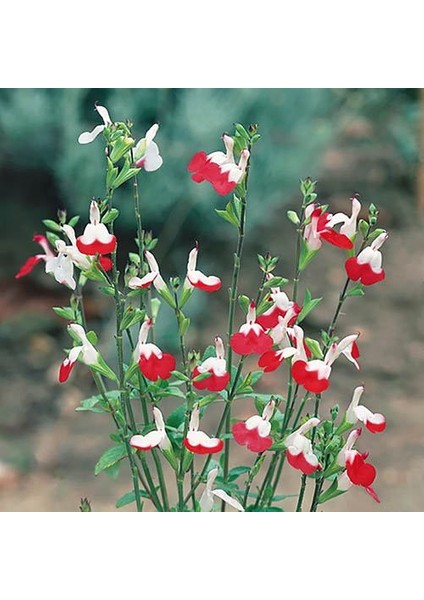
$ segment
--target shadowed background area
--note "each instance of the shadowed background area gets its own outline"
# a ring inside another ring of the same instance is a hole
[[[383,500],[379,507],[361,489],[353,489],[325,506],[325,510],[420,510],[424,509],[422,368],[424,356],[423,284],[421,211],[424,206],[424,174],[419,159],[422,134],[420,127],[421,91],[412,89],[141,89],[0,89],[0,186],[2,213],[0,224],[0,510],[47,511],[77,510],[81,496],[89,496],[94,510],[113,510],[116,499],[130,488],[126,464],[116,479],[92,473],[97,459],[110,442],[112,425],[104,415],[74,412],[82,399],[94,393],[87,369],[79,364],[67,385],[57,384],[57,371],[69,341],[64,323],[50,308],[67,304],[68,291],[37,267],[31,275],[18,281],[13,277],[26,258],[39,252],[31,237],[44,231],[41,219],[55,219],[58,208],[81,216],[78,234],[87,220],[89,200],[104,195],[104,155],[102,138],[86,146],[77,145],[78,134],[97,125],[100,117],[92,110],[95,102],[107,105],[113,120],[131,119],[138,140],[153,122],[161,123],[157,139],[165,163],[159,171],[139,176],[144,227],[160,238],[155,253],[165,275],[184,275],[188,251],[199,241],[201,270],[221,276],[224,289],[211,297],[198,293],[187,311],[192,320],[187,346],[203,350],[216,334],[225,335],[227,303],[236,231],[217,217],[213,208],[225,208],[226,199],[216,195],[208,184],[195,185],[185,169],[194,152],[221,150],[220,134],[232,131],[233,122],[258,123],[262,139],[255,147],[249,184],[248,228],[239,292],[255,296],[260,277],[255,254],[268,252],[281,257],[276,274],[292,278],[295,230],[286,217],[286,209],[295,209],[299,202],[299,179],[308,176],[318,180],[318,201],[330,204],[331,212],[350,212],[350,196],[359,192],[365,215],[371,201],[381,209],[381,226],[390,230],[390,239],[383,248],[386,281],[367,290],[365,297],[348,299],[337,333],[361,332],[361,373],[341,361],[334,367],[331,389],[321,411],[323,418],[336,401],[345,409],[355,386],[365,382],[364,404],[388,417],[387,431],[379,436],[364,434],[358,447],[369,452],[378,472],[375,488]],[[329,324],[344,280],[343,252],[327,245],[305,273],[305,284],[314,296],[326,298],[304,323],[308,335],[315,337]],[[89,320],[98,334],[103,354],[113,363],[113,303],[89,283],[86,304]],[[120,267],[124,266],[127,252],[135,249],[133,208],[130,186],[118,190],[115,202],[121,213],[116,225],[120,243]],[[159,315],[159,340],[167,350],[177,352],[173,314],[164,306]],[[260,391],[284,393],[287,374],[279,371],[263,378]],[[286,470],[283,493],[294,494],[298,492],[298,475]],[[238,401],[234,416],[247,418],[251,413],[251,404]],[[251,464],[252,458],[243,448],[235,452],[239,464]],[[176,403],[171,401],[161,406],[166,416]],[[219,415],[212,413],[208,421],[211,430]],[[290,509],[294,501],[290,498],[281,506]],[[240,310],[236,314],[237,328],[243,318]]]

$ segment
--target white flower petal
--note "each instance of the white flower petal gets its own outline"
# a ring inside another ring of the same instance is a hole
[[[216,496],[237,510],[237,511],[244,512],[244,509],[242,505],[238,501],[227,494],[224,490],[219,489],[211,491],[213,495]]]
[[[105,125],[98,125],[90,132],[82,132],[78,138],[78,142],[81,144],[86,144],[90,143],[96,139],[101,132],[105,129]]]

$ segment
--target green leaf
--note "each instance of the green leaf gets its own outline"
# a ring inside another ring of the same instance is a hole
[[[52,310],[59,316],[69,321],[74,321],[75,319],[75,314],[74,310],[70,307],[52,307]]]
[[[346,297],[364,296],[365,294],[364,288],[362,284],[358,282],[346,293]]]
[[[80,218],[80,216],[78,215],[76,215],[70,219],[68,224],[72,227],[75,227],[78,222]]]
[[[55,247],[56,241],[62,238],[59,237],[59,236],[49,231],[45,233],[48,240],[53,247]]]
[[[135,494],[134,490],[131,491],[126,493],[118,499],[115,505],[118,509],[134,502],[135,502]],[[140,490],[139,496],[144,498],[148,498],[147,494],[144,490]]]
[[[302,271],[306,268],[316,255],[318,252],[318,250],[309,250],[305,241],[305,240],[302,239],[301,246],[301,251],[299,261],[299,267],[300,271]]]
[[[100,402],[100,396],[93,396],[82,400],[80,406],[75,409],[77,411],[87,411],[95,413],[103,413],[108,412],[105,407],[99,406]]]
[[[323,357],[323,353],[321,349],[320,345],[318,341],[310,338],[305,338],[305,342],[307,346],[312,353],[313,358],[316,359],[322,359]]]
[[[249,308],[250,300],[247,296],[243,295],[241,295],[238,297],[238,301],[241,308],[244,313],[247,314]]]
[[[123,331],[141,321],[145,319],[145,311],[138,308],[134,308],[131,304],[125,311],[119,328]]]
[[[297,322],[298,324],[302,322],[311,311],[321,302],[322,298],[311,299],[311,292],[307,289],[305,292],[304,302],[302,310],[298,317]]]
[[[104,294],[110,296],[114,296],[115,294],[115,289],[112,287],[114,286],[101,286],[97,288]]]
[[[88,340],[91,344],[96,345],[98,341],[98,339],[97,335],[94,330],[89,330],[86,335]]]
[[[115,208],[110,208],[105,214],[102,218],[102,223],[104,224],[108,224],[113,222],[119,216],[120,212],[119,210]]]
[[[167,419],[166,422],[167,425],[176,429],[178,429],[180,425],[184,422],[187,406],[185,402],[173,411],[171,413]]]
[[[231,469],[230,470],[228,474],[228,481],[230,482],[235,480],[240,476],[251,471],[249,466],[239,466]]]
[[[293,224],[298,225],[300,222],[300,220],[296,212],[292,210],[288,210],[290,211],[287,211],[287,216],[288,218]]]
[[[199,407],[202,408],[203,408],[214,402],[219,396],[218,394],[209,394],[201,398],[201,400],[199,402]]]
[[[102,454],[95,467],[95,475],[97,475],[104,470],[108,469],[120,461],[127,456],[127,452],[125,442],[120,444],[109,448]]]
[[[62,233],[62,229],[60,225],[54,221],[49,219],[46,219],[42,221],[45,226],[52,231],[58,233]]]
[[[264,288],[274,288],[281,287],[287,284],[289,280],[285,278],[281,277],[273,277],[264,283]]]
[[[215,209],[215,211],[219,216],[233,225],[237,228],[239,228],[240,224],[240,220],[236,213],[236,212],[232,203],[228,202],[225,210],[221,210]]]
[[[246,512],[284,512],[284,510],[280,507],[269,506],[265,507],[255,507],[255,505],[251,505],[246,508]]]

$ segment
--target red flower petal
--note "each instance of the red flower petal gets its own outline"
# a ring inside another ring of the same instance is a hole
[[[82,253],[91,256],[97,254],[103,255],[113,253],[116,247],[116,237],[113,235],[111,241],[107,243],[103,243],[97,240],[96,240],[89,244],[85,244],[81,241],[81,237],[77,238],[76,243],[78,250]]]
[[[63,383],[67,381],[73,368],[76,363],[76,361],[71,363],[67,357],[62,363],[60,366],[59,373],[59,383]]]
[[[103,256],[99,256],[98,262],[99,262],[104,271],[110,271],[112,268],[112,261],[109,257]]]
[[[274,371],[283,363],[284,359],[282,356],[282,354],[277,351],[270,350],[261,355],[258,361],[258,366],[263,369],[265,373]]]
[[[157,357],[153,352],[147,360],[142,354],[139,361],[139,366],[140,370],[146,378],[152,381],[157,381],[158,378],[165,379],[169,379],[171,376],[171,371],[175,370],[176,360],[172,355],[164,353],[161,358]]]
[[[251,329],[247,335],[239,332],[232,335],[230,339],[230,344],[233,351],[240,355],[261,354],[269,350],[273,344],[273,339],[262,330],[258,335]]]
[[[19,271],[15,276],[16,279],[20,278],[29,274],[33,269],[42,259],[42,258],[37,256],[33,256],[28,258],[26,262],[22,266]]]
[[[296,382],[297,383],[303,386],[306,390],[316,394],[320,393],[328,389],[329,385],[329,380],[324,378],[325,379],[319,379],[316,371],[310,371],[306,369],[307,363],[303,361],[296,361],[292,366],[292,375]]]
[[[225,389],[229,383],[230,377],[229,373],[225,373],[224,375],[220,376],[215,375],[210,369],[209,373],[211,373],[210,377],[199,381],[193,381],[193,385],[196,389],[203,390],[207,389],[207,390],[215,392],[221,391]],[[198,368],[199,367],[195,367],[193,374],[193,379],[201,374]]]
[[[329,243],[335,246],[345,249],[349,250],[353,248],[353,244],[351,240],[345,235],[339,233],[333,229],[329,229],[320,233],[320,237]]]
[[[306,459],[302,452],[298,454],[292,454],[287,448],[286,453],[286,457],[290,465],[294,468],[301,471],[306,475],[309,475],[320,469],[320,465],[311,465]]]
[[[368,487],[373,483],[376,477],[376,470],[374,466],[366,462],[360,453],[356,453],[352,461],[347,461],[346,466],[347,473],[349,478],[353,484]]]
[[[267,451],[272,445],[273,441],[270,436],[262,437],[260,436],[257,428],[251,429],[247,429],[245,422],[237,422],[232,427],[232,431],[234,439],[239,445],[246,445],[248,450],[257,453]]]
[[[190,451],[196,454],[200,454],[202,455],[207,454],[211,454],[216,453],[222,451],[224,444],[223,440],[218,440],[215,446],[211,447],[202,446],[201,444],[195,446],[191,445],[187,438],[184,438],[183,442],[185,447]]]
[[[207,156],[205,152],[201,151],[194,154],[187,167],[187,171],[193,173],[195,173],[203,169],[207,161]]]
[[[368,263],[359,264],[356,257],[350,257],[345,263],[345,269],[348,277],[354,281],[359,281],[364,285],[372,285],[379,282],[384,280],[385,276],[384,269],[379,273],[375,273],[372,269]]]
[[[370,421],[366,421],[365,424],[366,427],[370,432],[375,433],[383,432],[386,428],[386,423],[385,421],[381,423],[374,423]]]

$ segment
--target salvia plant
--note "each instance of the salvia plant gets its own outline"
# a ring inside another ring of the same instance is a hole
[[[65,384],[79,361],[90,371],[98,394],[83,401],[78,409],[109,414],[114,426],[113,445],[105,450],[95,466],[95,473],[114,472],[125,462],[131,478],[131,490],[116,502],[118,508],[135,502],[137,511],[225,511],[228,506],[238,511],[282,511],[285,497],[297,497],[297,510],[317,511],[323,504],[359,485],[376,501],[380,501],[373,487],[376,471],[365,451],[356,448],[361,432],[358,421],[373,435],[385,430],[385,417],[361,404],[364,385],[347,392],[344,409],[335,404],[326,416],[321,413],[323,396],[330,386],[333,369],[342,355],[359,370],[358,332],[341,339],[336,334],[339,315],[347,298],[364,295],[364,289],[385,279],[380,249],[388,234],[377,226],[378,210],[371,203],[367,219],[360,219],[361,205],[357,197],[352,197],[350,214],[333,214],[317,202],[316,183],[309,178],[300,182],[301,207],[287,215],[294,227],[296,249],[292,280],[277,274],[278,257],[258,255],[258,290],[254,299],[240,293],[239,282],[248,209],[248,184],[255,146],[260,138],[257,125],[235,125],[235,134],[221,137],[226,151],[196,152],[186,168],[194,183],[208,182],[217,194],[230,197],[224,209],[215,210],[237,233],[228,306],[228,326],[201,355],[187,347],[186,336],[191,322],[185,311],[194,293],[219,293],[222,279],[215,275],[205,275],[198,267],[200,247],[197,241],[189,253],[186,275],[165,281],[153,252],[158,241],[143,227],[138,180],[161,167],[163,162],[155,137],[159,128],[155,123],[137,143],[131,122],[113,122],[105,106],[95,106],[102,123],[79,136],[79,144],[87,144],[103,133],[105,144],[105,196],[88,204],[89,221],[78,236],[75,230],[80,217],[67,218],[66,212],[58,212],[58,221],[44,220],[47,234],[33,236],[43,251],[28,259],[15,277],[25,276],[43,260],[46,272],[72,291],[69,305],[52,309],[68,322],[69,348],[59,370],[59,382]],[[308,288],[299,299],[299,281],[325,242],[332,245],[340,255],[347,276],[330,323],[317,340],[308,336],[302,325],[322,299],[313,297]],[[91,281],[114,305],[116,320],[116,370],[107,364],[98,349],[97,333],[89,329],[84,310],[84,291]],[[116,202],[120,187],[128,181],[133,189],[136,244],[122,275],[117,268],[118,241],[113,230],[119,214]],[[155,327],[163,310],[171,310],[177,323],[179,355],[175,356],[155,344]],[[279,490],[284,467],[299,472],[299,489]],[[244,421],[233,419],[234,404],[254,400],[255,412]],[[274,377],[278,391],[273,394],[257,393],[259,381],[278,369]],[[220,419],[214,426],[204,416],[213,404]],[[236,465],[230,456],[236,445],[245,465]],[[82,499],[80,511],[91,511],[88,499]],[[178,400],[179,406],[172,411],[168,408],[170,397]],[[305,504],[305,489],[310,483],[312,500]]]

